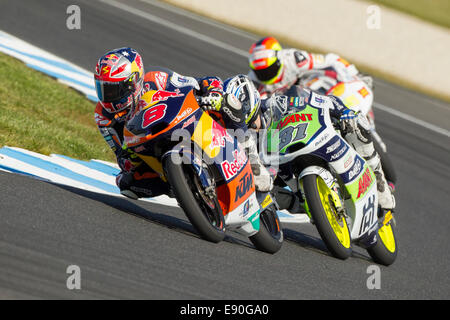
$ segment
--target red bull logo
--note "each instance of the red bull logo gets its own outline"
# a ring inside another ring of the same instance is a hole
[[[184,96],[184,94],[180,94],[179,91],[173,91],[157,90],[153,95],[151,99],[151,103],[159,101],[166,101],[168,98],[173,97],[177,97]]]
[[[248,159],[244,151],[240,150],[242,151],[235,150],[233,153],[233,158],[234,158],[231,162],[227,160],[221,163],[221,167],[227,181],[231,179],[238,174],[241,170],[246,164]]]
[[[228,141],[232,143],[234,141],[225,128],[224,128],[219,124],[215,121],[213,121],[211,131],[212,129],[212,140],[210,148],[212,149],[218,147],[225,147],[226,141]]]
[[[223,89],[222,84],[219,80],[214,80],[210,83],[210,87]]]

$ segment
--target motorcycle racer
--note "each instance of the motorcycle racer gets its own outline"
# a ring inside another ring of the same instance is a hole
[[[395,199],[389,187],[382,169],[379,155],[375,150],[370,132],[370,126],[366,118],[360,113],[356,113],[352,110],[346,107],[340,99],[334,96],[327,96],[318,94],[308,89],[298,86],[296,95],[299,99],[292,101],[290,96],[284,95],[275,95],[263,101],[265,113],[261,115],[266,127],[270,127],[272,121],[280,119],[285,115],[293,112],[297,112],[296,108],[302,107],[302,104],[308,103],[316,107],[325,109],[329,111],[330,115],[337,123],[337,125],[343,137],[367,162],[374,172],[376,177],[379,203],[382,209],[391,210],[395,208]]]
[[[164,194],[171,194],[168,185],[148,166],[123,144],[123,130],[129,116],[143,94],[150,90],[168,90],[180,87],[190,86],[196,89],[196,93],[201,106],[206,109],[214,109],[222,114],[227,128],[240,129],[245,132],[247,128],[245,124],[242,109],[242,103],[223,90],[223,83],[219,77],[213,77],[195,78],[181,75],[171,70],[160,67],[151,67],[149,72],[145,73],[142,58],[136,50],[127,47],[112,50],[103,55],[97,62],[94,77],[96,89],[99,100],[95,109],[95,120],[101,134],[114,153],[121,171],[116,178],[116,183],[122,194],[133,199],[144,197],[153,197]],[[252,165],[255,175],[255,185],[259,191],[269,191],[272,187],[271,180],[258,175],[258,163]],[[252,142],[248,141],[242,141],[247,152],[251,152]],[[259,105],[259,99],[252,102],[254,106]],[[255,157],[249,155],[250,160]]]
[[[336,79],[340,82],[350,81],[357,76],[372,87],[372,78],[369,76],[364,76],[360,74],[355,66],[333,53],[329,53],[325,55],[319,54],[311,54],[306,51],[291,48],[287,49],[283,49],[277,40],[272,37],[265,37],[252,45],[249,51],[249,64],[251,69],[248,75],[255,83],[260,93],[263,97],[272,95],[275,91],[289,88],[293,85],[297,84],[300,77],[310,70],[324,70],[327,76]]]
[[[247,128],[254,128],[260,113],[261,99],[259,94],[252,82],[246,75],[237,75],[226,79],[223,83],[220,78],[216,77],[205,78],[200,81],[204,93],[199,104],[207,110],[212,110],[220,112],[224,120],[226,128],[235,130],[235,135],[245,150],[249,158],[251,166],[254,176],[256,189],[263,192],[267,192],[273,189],[273,181],[270,174],[262,163],[258,154],[257,143],[254,135],[249,132]]]

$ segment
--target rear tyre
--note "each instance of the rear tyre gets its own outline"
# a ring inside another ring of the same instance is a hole
[[[308,209],[319,233],[327,248],[331,253],[335,257],[343,260],[349,258],[352,252],[351,243],[351,237],[345,217],[339,216],[331,196],[331,191],[329,188],[320,176],[312,174],[313,175],[308,175],[303,178],[303,185]]]
[[[199,179],[193,168],[189,165],[185,164],[175,164],[169,155],[164,163],[168,181],[181,207],[184,211],[189,220],[203,239],[216,243],[222,241],[225,236],[225,226],[222,211],[218,203],[217,199],[209,199],[205,197],[204,190],[201,190],[201,184],[198,183]],[[189,185],[187,181],[190,181]]]
[[[279,219],[274,206],[272,205],[263,211],[260,215],[260,228],[257,234],[254,235],[248,238],[258,250],[268,253],[273,254],[279,251],[281,248],[283,240],[283,233],[281,228]]]
[[[377,236],[377,241],[375,245],[367,249],[369,254],[375,262],[383,265],[388,266],[392,264],[396,260],[397,254],[398,249],[396,240],[395,225],[392,221],[387,224],[382,226],[378,231]]]

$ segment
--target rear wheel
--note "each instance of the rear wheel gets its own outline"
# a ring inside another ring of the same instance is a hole
[[[320,235],[326,246],[333,256],[340,259],[346,259],[352,254],[351,241],[351,237],[345,217],[338,212],[333,200],[331,190],[320,176],[312,174],[308,175],[303,178],[303,185],[306,199],[306,203],[312,218]]]
[[[216,198],[209,196],[206,190],[204,190],[198,176],[195,172],[194,168],[187,164],[176,164],[169,155],[165,161],[165,169],[168,181],[171,186],[176,197],[181,207],[184,211],[189,220],[203,239],[216,243],[222,241],[225,236],[225,228],[224,219],[221,208]]]
[[[396,259],[398,248],[396,240],[395,225],[392,220],[387,223],[382,225],[379,229],[377,235],[377,241],[375,245],[367,249],[369,254],[375,262],[387,266],[392,264]]]
[[[272,254],[278,252],[282,246],[283,238],[283,234],[282,230],[280,226],[280,222],[274,206],[272,205],[263,211],[260,215],[260,228],[257,234],[249,237],[250,240],[258,250],[268,253]]]

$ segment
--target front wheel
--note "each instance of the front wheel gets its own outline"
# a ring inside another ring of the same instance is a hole
[[[283,240],[283,233],[281,228],[279,219],[274,206],[272,205],[263,211],[260,215],[260,228],[258,232],[254,235],[248,238],[258,250],[268,253],[273,254],[279,251],[281,248]]]
[[[377,240],[376,244],[366,250],[375,262],[386,266],[391,265],[396,259],[398,248],[396,240],[395,225],[392,220],[387,223],[382,225],[379,229],[377,233]]]
[[[303,186],[306,199],[306,204],[312,219],[319,233],[327,248],[331,253],[335,257],[343,260],[348,258],[352,254],[351,241],[351,237],[345,217],[338,213],[333,200],[331,190],[320,176],[312,174],[303,177]]]
[[[220,206],[217,199],[209,197],[202,188],[199,178],[195,171],[190,165],[184,164],[176,164],[170,155],[164,162],[166,175],[169,183],[172,188],[177,200],[191,223],[203,239],[216,243],[222,241],[225,236],[225,227],[224,220]]]

